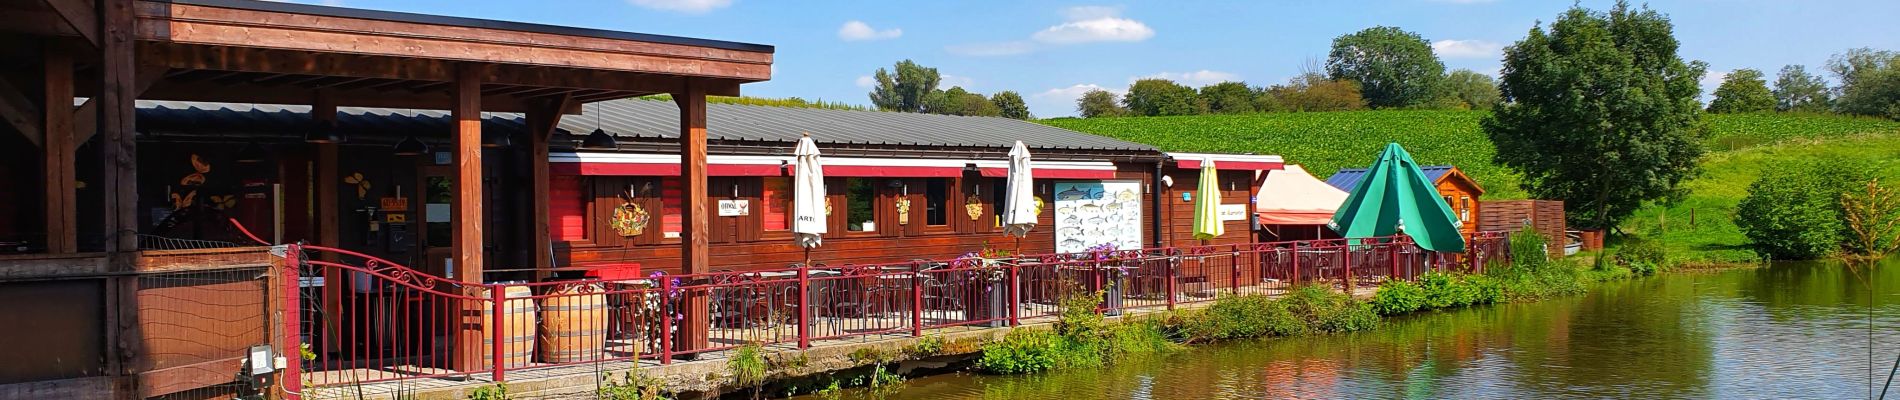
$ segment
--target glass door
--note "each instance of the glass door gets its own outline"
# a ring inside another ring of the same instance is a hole
[[[455,193],[451,168],[440,166],[424,166],[419,171],[416,198],[422,202],[421,217],[417,221],[418,226],[416,230],[421,236],[418,241],[419,253],[423,255],[426,272],[451,279],[460,279],[453,276],[452,260],[454,238],[452,205]]]

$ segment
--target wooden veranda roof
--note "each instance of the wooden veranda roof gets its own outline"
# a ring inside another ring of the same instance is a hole
[[[523,111],[532,100],[570,97],[574,103],[680,91],[690,79],[711,95],[738,95],[740,84],[769,80],[774,48],[763,45],[511,22],[249,0],[140,0],[131,2],[142,99],[290,104],[308,104],[316,91],[339,105],[443,109],[449,102],[458,63],[484,63],[481,76],[484,111]],[[95,45],[102,39],[90,2],[63,0],[0,0],[0,30],[69,39]],[[82,80],[77,91],[83,95],[93,90]],[[13,46],[18,51],[31,51],[35,46]]]

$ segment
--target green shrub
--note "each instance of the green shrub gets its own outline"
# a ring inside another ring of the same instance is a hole
[[[984,345],[981,357],[977,360],[975,367],[981,371],[994,374],[1021,374],[1034,373],[1049,370],[1057,367],[1062,338],[1052,331],[1029,329],[1016,329],[1008,333],[1002,340]]]
[[[741,387],[757,387],[763,384],[767,375],[767,365],[762,353],[762,346],[756,343],[751,343],[737,348],[732,357],[727,363],[728,369],[736,384]]]
[[[1460,278],[1472,289],[1471,305],[1495,304],[1503,301],[1505,297],[1503,282],[1486,275],[1465,275]]]
[[[1456,275],[1440,272],[1429,272],[1418,277],[1419,286],[1425,294],[1424,309],[1438,309],[1460,307],[1472,304],[1475,294],[1475,290],[1467,285]]]
[[[511,399],[508,389],[505,383],[498,382],[492,385],[475,388],[468,396],[468,400],[504,400]]]
[[[1636,275],[1643,276],[1650,275],[1656,272],[1666,264],[1666,255],[1662,246],[1654,241],[1632,237],[1625,239],[1620,247],[1611,258],[1614,265],[1624,268]]]
[[[1306,321],[1290,312],[1284,303],[1265,296],[1235,296],[1218,299],[1214,304],[1194,315],[1183,329],[1191,341],[1209,341],[1274,336],[1292,336],[1306,333],[1308,325]]]
[[[1374,310],[1381,315],[1387,316],[1405,314],[1419,310],[1425,304],[1425,292],[1412,282],[1401,280],[1388,279],[1382,284],[1373,297],[1372,302]]]
[[[1507,239],[1511,253],[1512,261],[1515,266],[1526,266],[1533,267],[1540,266],[1548,261],[1548,254],[1547,246],[1549,239],[1542,234],[1530,229],[1521,229],[1510,234]]]
[[[1378,321],[1378,314],[1374,312],[1370,304],[1354,300],[1346,294],[1332,291],[1328,286],[1308,285],[1293,290],[1282,301],[1293,315],[1304,320],[1309,331],[1328,332],[1348,332],[1369,329],[1375,327]]]
[[[1760,177],[1748,187],[1748,194],[1737,205],[1735,222],[1758,255],[1772,259],[1783,260],[1801,260],[1822,258],[1837,251],[1846,239],[1840,200],[1842,194],[1864,184],[1868,179],[1867,167],[1858,162],[1838,160],[1818,160],[1783,167],[1766,169]]]

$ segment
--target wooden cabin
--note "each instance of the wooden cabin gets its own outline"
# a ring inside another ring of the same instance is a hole
[[[1479,218],[1481,206],[1481,197],[1484,191],[1479,184],[1454,166],[1448,165],[1420,166],[1425,176],[1433,182],[1441,197],[1453,212],[1460,223],[1460,231],[1467,236],[1474,234],[1479,231]],[[1341,169],[1326,180],[1328,184],[1348,192],[1365,176],[1367,170],[1363,168]]]
[[[778,269],[801,262],[805,255],[789,233],[793,147],[801,134],[809,134],[820,148],[832,212],[823,245],[811,250],[811,261],[831,265],[901,262],[916,259],[948,259],[987,248],[1024,254],[1070,252],[1113,241],[1118,248],[1135,249],[1159,246],[1151,230],[1156,196],[1153,175],[1164,156],[1149,146],[1012,119],[904,113],[711,104],[708,113],[710,190],[703,200],[710,209],[727,210],[714,217],[711,228],[713,270]],[[616,136],[618,147],[558,149],[552,159],[550,230],[558,267],[637,267],[647,271],[677,271],[678,213],[676,166],[666,128],[676,109],[663,101],[629,100],[604,102],[562,122],[561,131],[579,135],[598,128]],[[1001,233],[998,207],[1003,202],[1007,152],[1018,139],[1030,148],[1036,166],[1034,192],[1045,205],[1037,226],[1022,243]],[[1085,215],[1066,206],[1080,189],[1111,200],[1120,214]],[[613,221],[616,211],[633,212],[646,222],[637,229],[616,229]],[[1111,229],[1081,229],[1084,221],[1100,216]]]
[[[227,0],[105,0],[93,2],[6,0],[0,5],[0,182],[10,189],[0,200],[0,303],[0,317],[31,328],[0,331],[0,398],[221,398],[256,383],[295,393],[300,379],[245,383],[268,364],[244,368],[253,348],[270,348],[272,355],[297,359],[299,316],[316,321],[314,309],[334,314],[367,295],[347,295],[348,276],[327,268],[317,276],[299,276],[261,243],[307,243],[428,264],[437,284],[482,282],[491,270],[537,270],[551,262],[545,231],[548,155],[555,125],[590,102],[668,93],[675,111],[666,123],[683,193],[705,193],[706,96],[739,96],[741,84],[770,80],[775,48],[767,45],[511,22],[261,1]],[[462,371],[481,366],[482,324],[456,320],[477,310],[442,313],[442,364]],[[685,239],[670,251],[687,272],[708,272],[706,242]],[[688,238],[708,232],[711,219],[702,211],[680,221]],[[377,269],[379,264],[331,253],[322,259]],[[288,295],[308,290],[313,304],[279,304]],[[687,331],[678,346],[704,346],[705,338]],[[344,343],[314,343],[316,352],[331,352]],[[227,223],[240,220],[258,240]]]

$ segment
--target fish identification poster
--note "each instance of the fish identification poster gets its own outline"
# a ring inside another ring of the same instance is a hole
[[[1093,246],[1111,243],[1115,249],[1132,250],[1141,248],[1141,181],[1061,181],[1054,184],[1056,243],[1056,251],[1060,253],[1082,252]]]

